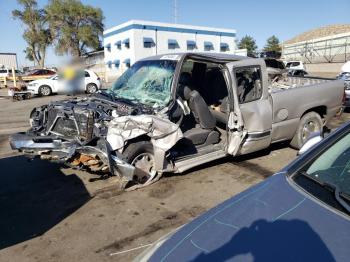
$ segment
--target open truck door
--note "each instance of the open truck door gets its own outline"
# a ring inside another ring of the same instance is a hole
[[[231,89],[233,96],[233,107],[230,112],[228,124],[228,136],[227,153],[233,155],[244,154],[262,149],[268,147],[271,142],[272,112],[272,104],[268,90],[268,78],[266,72],[266,65],[263,59],[248,59],[227,64],[231,78]]]

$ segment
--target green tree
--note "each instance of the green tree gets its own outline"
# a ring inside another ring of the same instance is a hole
[[[26,27],[23,35],[23,37],[29,46],[23,51],[26,53],[26,58],[30,60],[35,62],[42,67],[44,67],[47,47],[51,44],[52,40],[51,36],[50,31],[47,26],[46,14],[44,9],[39,9],[36,0],[18,0],[19,5],[23,6],[23,10],[13,10],[12,14],[15,19],[19,19]]]
[[[95,8],[91,6],[82,4],[79,0],[51,0],[46,8],[47,15],[51,32],[54,37],[55,50],[57,54],[61,55],[66,54],[70,54],[75,57],[79,57],[83,53],[89,48],[94,49],[98,48],[100,44],[100,36],[102,36],[103,30],[103,21],[104,17],[100,8]]]
[[[248,56],[252,56],[254,55],[257,48],[256,42],[253,37],[246,35],[239,41],[238,46],[241,49],[247,49],[247,54]]]
[[[281,50],[280,42],[278,38],[274,35],[270,37],[267,40],[266,44],[264,48],[264,51],[271,51],[280,52]]]

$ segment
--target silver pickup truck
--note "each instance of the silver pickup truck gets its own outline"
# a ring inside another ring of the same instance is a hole
[[[32,156],[39,156],[43,159],[63,162],[73,167],[81,168],[104,175],[119,175],[121,187],[132,189],[144,186],[157,181],[164,172],[181,172],[204,163],[230,155],[235,156],[245,154],[267,148],[272,143],[288,140],[294,148],[300,148],[313,132],[321,131],[328,121],[341,109],[344,92],[344,82],[337,80],[330,80],[288,77],[284,76],[269,81],[264,60],[222,54],[183,53],[155,56],[138,61],[121,76],[109,90],[99,92],[90,96],[55,102],[34,109],[30,116],[31,129],[26,132],[13,135],[10,139],[12,148]]]

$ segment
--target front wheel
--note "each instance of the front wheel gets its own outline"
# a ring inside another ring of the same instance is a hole
[[[148,182],[151,178],[151,174],[154,170],[155,165],[154,152],[152,143],[148,141],[142,141],[134,143],[127,146],[127,147],[123,153],[125,159],[128,163],[133,165],[137,169],[134,177],[133,184],[144,184]]]
[[[300,149],[306,141],[310,138],[312,134],[318,132],[322,132],[323,127],[323,123],[321,117],[318,113],[314,112],[309,112],[304,115],[300,120],[299,125],[295,134],[290,144],[293,148],[298,149]]]

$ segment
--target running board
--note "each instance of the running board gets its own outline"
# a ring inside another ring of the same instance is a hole
[[[227,154],[222,150],[218,150],[216,151],[195,157],[193,157],[189,159],[177,161],[175,161],[175,166],[176,172],[178,172],[180,173],[185,171],[196,166],[212,161],[218,159],[225,157]]]

